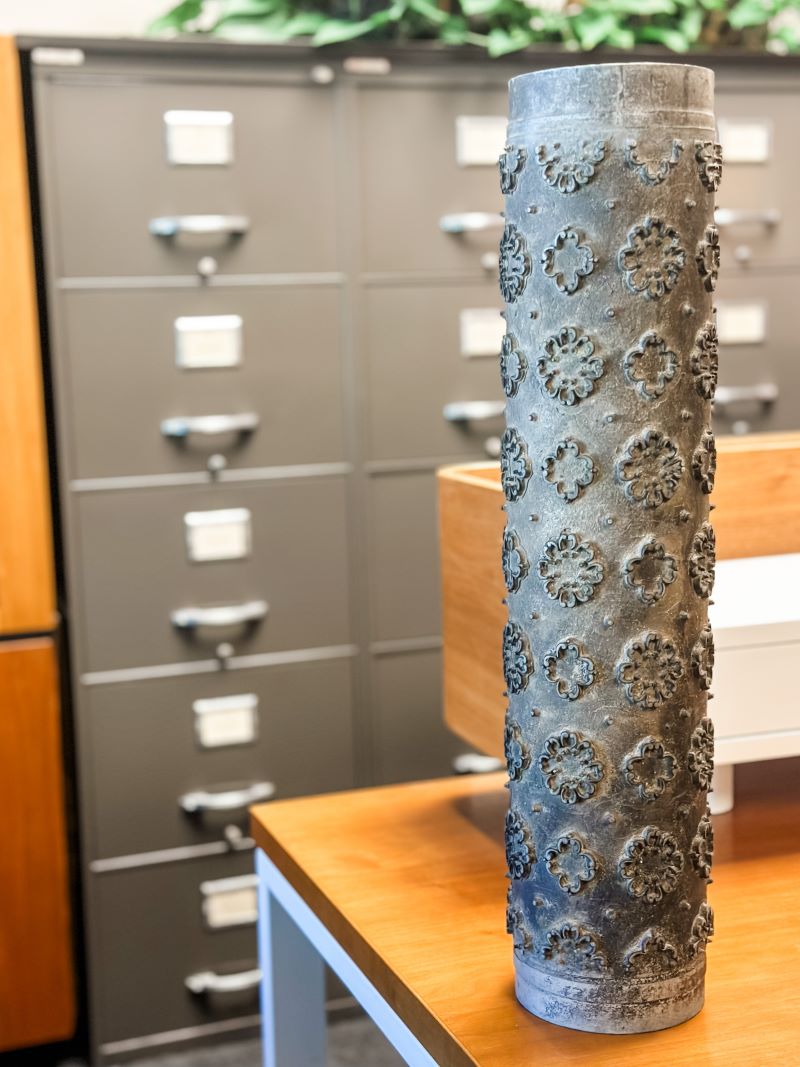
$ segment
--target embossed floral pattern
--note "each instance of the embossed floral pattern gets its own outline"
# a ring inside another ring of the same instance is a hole
[[[544,352],[537,360],[536,371],[547,395],[570,407],[593,392],[595,382],[603,375],[604,361],[594,354],[595,344],[586,334],[581,334],[574,327],[564,326],[557,334],[548,338],[543,345]]]
[[[673,970],[678,965],[678,955],[675,947],[662,932],[651,929],[645,932],[627,952],[624,959],[624,966],[627,971],[638,974],[658,974]]]
[[[716,226],[712,224],[706,227],[704,238],[698,243],[695,258],[699,273],[705,288],[709,292],[715,291],[720,264],[719,232]]]
[[[573,639],[567,639],[560,642],[543,657],[543,664],[548,679],[555,685],[558,695],[565,699],[572,700],[578,699],[594,680],[595,674],[594,662],[588,657],[584,656],[580,645]]]
[[[714,645],[712,631],[710,625],[706,625],[700,634],[692,650],[691,657],[692,671],[699,681],[702,688],[709,689],[712,683],[712,679],[714,663]]]
[[[549,932],[541,949],[542,958],[552,964],[576,971],[599,972],[606,968],[606,960],[599,948],[599,939],[595,934],[576,924],[567,923]]]
[[[705,951],[707,945],[714,935],[714,926],[713,911],[706,901],[700,905],[697,915],[693,921],[688,946],[688,955],[693,957]]]
[[[501,481],[506,498],[511,502],[517,501],[524,495],[532,470],[525,443],[523,439],[515,429],[509,428],[502,434],[500,451]]]
[[[698,482],[703,493],[708,495],[712,492],[714,484],[717,460],[717,455],[714,434],[710,428],[706,428],[701,435],[700,443],[693,453],[692,462],[692,473]]]
[[[553,279],[559,291],[568,294],[573,294],[579,287],[583,278],[587,277],[593,271],[596,261],[591,247],[587,244],[582,243],[579,232],[569,226],[557,234],[552,244],[543,250],[541,258],[544,274]]]
[[[532,943],[532,938],[526,927],[522,910],[518,905],[509,901],[506,913],[506,929],[508,934],[512,935],[514,950],[524,953],[530,950]]]
[[[506,814],[505,829],[505,842],[506,856],[509,874],[512,879],[519,880],[527,877],[536,859],[528,828],[518,813],[512,809]]]
[[[637,345],[628,351],[623,358],[623,370],[626,381],[637,390],[642,397],[648,400],[656,399],[662,395],[668,384],[675,376],[678,366],[678,359],[676,355],[656,332],[651,330],[645,333],[640,339]]]
[[[701,818],[691,844],[689,853],[692,864],[700,876],[706,879],[710,878],[714,846],[714,837],[712,823],[708,809]]]
[[[674,138],[665,155],[657,152],[649,157],[644,156],[637,144],[636,140],[630,138],[625,140],[624,151],[624,159],[627,166],[632,169],[644,184],[651,187],[658,185],[666,179],[670,172],[679,161],[683,146],[679,140]]]
[[[641,800],[653,801],[663,794],[667,785],[675,776],[675,759],[672,753],[668,752],[662,742],[649,736],[639,744],[635,752],[625,760],[623,770],[626,781],[636,787]]]
[[[678,572],[678,563],[674,556],[667,553],[665,546],[654,537],[650,537],[640,544],[636,552],[624,562],[622,573],[625,586],[636,594],[640,601],[648,606],[652,606],[665,594],[667,587],[676,579]]]
[[[509,779],[517,782],[521,777],[523,772],[531,766],[531,755],[528,747],[523,741],[520,727],[518,723],[510,720],[505,723],[504,740],[504,751]]]
[[[667,832],[651,826],[644,829],[642,833],[630,839],[626,845],[619,863],[619,871],[628,892],[633,898],[640,898],[651,904],[658,903],[667,894],[675,889],[684,866],[684,857],[675,838]]]
[[[592,458],[582,450],[580,445],[575,439],[568,437],[556,444],[553,451],[542,460],[541,468],[545,481],[553,486],[558,496],[567,503],[577,499],[585,488],[593,481],[596,471]]]
[[[699,141],[695,141],[695,158],[698,164],[699,176],[702,183],[708,191],[714,192],[718,190],[721,178],[722,166],[722,145],[713,141]]]
[[[694,378],[696,391],[705,399],[712,400],[716,390],[718,375],[718,337],[716,325],[712,320],[703,325],[697,333],[694,346],[690,356],[690,368]]]
[[[602,762],[598,759],[593,743],[577,731],[563,730],[559,734],[551,736],[545,744],[543,752],[539,758],[539,765],[547,789],[567,804],[571,805],[591,797],[595,793],[597,784],[602,780],[604,774]]]
[[[517,188],[517,180],[526,163],[527,154],[525,148],[507,145],[500,156],[498,162],[500,177],[501,192],[505,195],[512,193]]]
[[[659,218],[649,216],[629,231],[627,243],[618,253],[617,262],[624,275],[627,287],[634,293],[642,293],[649,299],[656,299],[673,289],[686,261],[686,254],[681,245],[678,233]]]
[[[712,782],[714,766],[714,729],[713,722],[708,718],[703,718],[691,735],[687,764],[695,784],[706,790],[710,788]]]
[[[712,592],[715,578],[715,533],[710,523],[704,521],[693,538],[688,564],[689,575],[695,592],[703,598],[708,598]]]
[[[547,183],[562,193],[574,192],[586,184],[594,175],[596,166],[604,159],[606,146],[603,140],[591,141],[583,141],[570,148],[565,148],[559,143],[555,143],[550,147],[540,144],[536,150],[537,161],[542,169],[542,176]]]
[[[603,566],[595,557],[595,548],[582,540],[574,533],[563,531],[557,539],[548,541],[538,562],[538,573],[547,595],[566,607],[573,607],[590,599],[603,577]]]
[[[617,476],[628,499],[647,508],[653,508],[662,504],[674,495],[683,473],[684,464],[673,442],[660,431],[648,428],[643,434],[631,440],[616,465]]]
[[[502,296],[507,303],[514,303],[525,289],[526,283],[531,270],[531,261],[527,251],[524,239],[517,229],[512,225],[506,225],[500,244],[499,265],[499,283]]]
[[[585,885],[594,879],[597,869],[597,862],[592,852],[588,850],[581,836],[576,833],[568,833],[557,840],[543,855],[547,871],[555,878],[560,888],[572,896],[579,893]]]
[[[503,539],[502,552],[502,566],[506,587],[509,592],[517,592],[522,582],[529,572],[529,563],[525,552],[515,531],[506,528]]]
[[[528,637],[517,624],[509,621],[504,628],[503,637],[503,663],[505,680],[508,692],[513,695],[523,691],[527,686],[529,678],[533,671],[533,661]]]
[[[679,680],[684,672],[684,665],[672,642],[651,631],[630,642],[626,647],[621,661],[616,668],[617,680],[623,687],[629,702],[646,709],[653,709],[659,706],[675,692]]]
[[[505,334],[501,343],[500,364],[501,382],[505,395],[510,398],[515,396],[527,372],[527,361],[524,355],[518,348],[516,339],[510,334]]]

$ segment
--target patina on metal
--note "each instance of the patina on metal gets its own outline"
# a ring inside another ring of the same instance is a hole
[[[717,378],[717,341],[712,302],[720,258],[713,199],[720,177],[720,150],[715,140],[712,71],[678,64],[612,64],[541,71],[511,80],[508,144],[499,162],[506,217],[500,252],[500,285],[507,310],[500,369],[508,408],[500,459],[508,520],[501,552],[510,612],[502,643],[508,706],[505,733],[510,795],[505,837],[510,881],[507,924],[513,938],[517,997],[536,1016],[576,1029],[617,1033],[657,1030],[687,1020],[703,1007],[706,950],[714,925],[706,895],[713,843],[707,800],[713,766],[713,727],[706,708],[715,653],[706,615],[714,577],[714,535],[708,512],[716,465],[711,411]]]

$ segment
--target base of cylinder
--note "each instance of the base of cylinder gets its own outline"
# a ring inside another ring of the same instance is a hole
[[[617,980],[611,977],[581,978],[564,977],[547,969],[532,965],[515,955],[515,989],[517,998],[524,1008],[541,1019],[570,1029],[607,1034],[632,1034],[660,1030],[681,1024],[698,1014],[704,1003],[705,956],[701,956],[691,968],[674,976],[637,980]]]

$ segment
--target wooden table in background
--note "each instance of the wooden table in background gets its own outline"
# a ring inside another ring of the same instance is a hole
[[[252,830],[258,846],[266,1067],[317,1067],[324,1063],[322,968],[318,952],[331,964],[410,1064],[493,1067],[619,1067],[627,1062],[680,1067],[787,1067],[800,1062],[800,759],[778,763],[743,766],[735,811],[715,818],[716,854],[710,898],[715,911],[717,933],[709,952],[706,1007],[697,1018],[671,1030],[636,1036],[599,1036],[562,1029],[529,1016],[514,1000],[511,943],[504,931],[505,897],[503,822],[507,800],[502,775],[457,778],[268,804],[253,808]]]

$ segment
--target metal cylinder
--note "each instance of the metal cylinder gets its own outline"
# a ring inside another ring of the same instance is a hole
[[[512,79],[507,144],[499,163],[506,216],[500,251],[500,286],[507,308],[500,369],[508,408],[500,459],[507,521],[501,554],[510,614],[502,640],[508,703],[505,736],[510,796],[505,837],[510,881],[507,924],[513,938],[517,998],[534,1015],[576,1029],[614,1033],[656,1030],[682,1022],[702,1009],[706,950],[714,923],[706,898],[713,844],[707,800],[713,766],[713,727],[706,710],[714,656],[707,611],[714,574],[714,532],[708,520],[716,457],[710,422],[717,372],[717,341],[712,302],[720,258],[713,200],[720,176],[720,148],[715,142],[712,71],[678,64],[632,63],[561,68]]]

